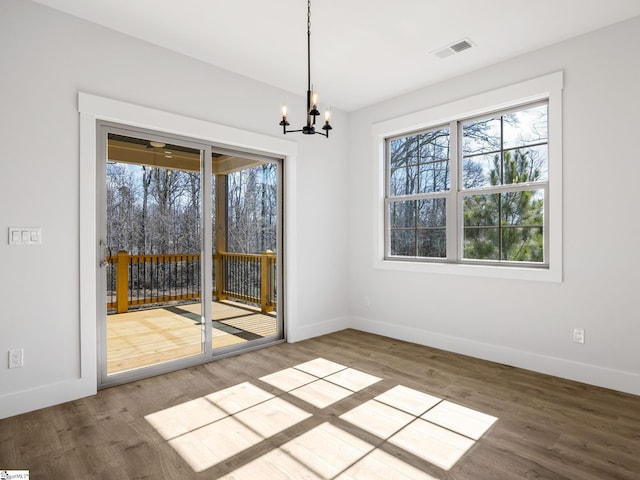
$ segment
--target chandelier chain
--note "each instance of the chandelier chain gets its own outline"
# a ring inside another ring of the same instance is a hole
[[[310,46],[311,36],[310,31],[311,19],[310,21],[311,15],[310,11],[311,5],[311,0],[308,0],[308,16],[307,14],[308,20],[307,24],[308,32],[307,52],[308,82],[308,90],[311,90],[311,76],[310,55],[311,55],[310,50]]]

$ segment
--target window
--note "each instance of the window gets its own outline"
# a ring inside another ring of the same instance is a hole
[[[462,208],[462,259],[527,263],[534,265],[547,265],[544,213],[547,195],[548,165],[548,103],[526,106],[519,109],[461,122],[460,129],[462,142],[461,155],[462,182],[459,188],[463,193],[459,197]]]
[[[378,226],[382,232],[375,264],[383,268],[431,271],[561,281],[561,175],[561,101],[562,73],[557,73],[379,124],[374,127],[374,141],[380,145],[381,161],[380,184],[383,209]]]
[[[390,236],[389,245],[390,255],[429,258],[446,258],[446,195],[450,188],[450,134],[448,128],[438,128],[412,135],[389,140],[387,146],[388,163],[389,219]]]
[[[389,257],[411,257],[415,259],[445,259],[451,261],[483,261],[493,263],[515,262],[546,266],[544,213],[548,174],[548,126],[547,101],[462,121],[452,121],[449,126],[436,128],[409,135],[387,139],[386,160],[388,175],[387,189],[389,234],[387,251]],[[451,141],[458,141],[458,158],[453,159],[460,175],[451,175]],[[456,251],[447,252],[447,231],[456,236],[456,244],[462,247]],[[447,215],[447,199],[454,204],[454,211],[461,209],[462,215]]]

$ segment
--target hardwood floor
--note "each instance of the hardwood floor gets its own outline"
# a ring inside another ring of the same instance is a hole
[[[253,479],[304,478],[469,480],[496,479],[602,480],[617,479],[640,479],[640,397],[629,395],[352,330],[347,330],[298,343],[279,345],[168,374],[100,391],[94,396],[0,421],[0,469],[29,470],[32,479]]]

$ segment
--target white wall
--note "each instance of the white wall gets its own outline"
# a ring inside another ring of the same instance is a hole
[[[80,191],[78,91],[82,91],[266,135],[282,138],[278,119],[281,100],[288,95],[292,117],[304,110],[304,99],[282,91],[103,28],[28,1],[1,0],[0,9],[0,159],[2,184],[0,193],[0,418],[88,394],[87,385],[95,390],[95,372],[81,372],[81,352],[96,348],[94,344],[81,345],[79,277]],[[299,143],[296,162],[295,217],[286,219],[296,256],[296,299],[290,320],[289,338],[295,340],[343,327],[348,306],[347,291],[347,175],[336,175],[346,164],[348,116],[336,110],[333,116],[334,129],[330,140],[289,135],[285,138]],[[10,226],[41,226],[44,240],[41,246],[8,246],[6,229]],[[16,348],[25,348],[25,367],[8,370],[7,351]]]
[[[637,141],[640,124],[640,59],[623,46],[640,45],[640,17],[633,20],[379,104],[350,114],[350,199],[350,308],[356,328],[629,392],[640,394],[640,359],[638,347],[640,320],[637,304],[640,270],[638,187],[640,168]],[[374,239],[372,207],[376,158],[372,149],[372,124],[561,70],[564,71],[563,123],[564,172],[563,284],[476,278],[462,276],[389,271],[374,268]],[[572,344],[573,327],[585,328],[586,344]],[[371,307],[365,306],[364,296],[370,297]]]
[[[299,144],[296,164],[295,217],[286,219],[296,255],[296,299],[289,340],[298,340],[349,326],[640,394],[640,365],[636,346],[640,325],[634,297],[639,285],[640,249],[634,245],[639,235],[635,194],[640,167],[635,141],[638,128],[640,60],[622,46],[640,44],[640,18],[352,113],[334,112],[332,139],[286,136]],[[79,278],[80,192],[78,91],[83,91],[279,138],[278,113],[285,92],[23,0],[1,0],[0,7],[0,238],[0,418],[78,397],[88,392],[74,387],[80,377],[92,379],[96,372],[81,372],[81,352],[94,345],[81,345]],[[372,124],[559,70],[564,70],[564,282],[559,284],[387,271],[373,269],[373,179]],[[6,244],[7,226],[42,226],[43,244],[37,247],[17,247]],[[25,349],[25,367],[8,370],[5,354],[16,347]],[[586,329],[585,345],[571,343],[572,329],[578,326]],[[291,113],[304,110],[304,99],[297,97],[290,106]]]

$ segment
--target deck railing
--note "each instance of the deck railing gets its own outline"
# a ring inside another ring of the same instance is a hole
[[[130,255],[125,251],[120,251],[117,255],[107,256],[107,309],[119,313],[126,313],[129,308],[178,301],[186,301],[200,298],[201,287],[200,254]],[[234,299],[259,306],[263,312],[273,311],[276,307],[276,274],[276,256],[271,251],[260,254],[219,253],[213,254],[213,295],[217,300]]]

